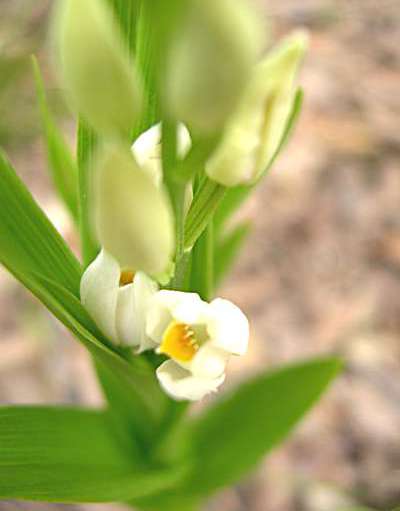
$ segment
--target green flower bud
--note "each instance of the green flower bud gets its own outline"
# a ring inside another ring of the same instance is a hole
[[[129,148],[118,144],[114,144],[105,147],[92,170],[93,223],[99,242],[119,263],[121,268],[144,272],[150,275],[162,274],[169,270],[174,252],[174,224],[169,199],[162,186],[157,186],[149,175],[138,166]]]
[[[255,15],[242,0],[191,0],[172,41],[168,52],[165,88],[166,105],[172,116],[188,125],[190,129],[196,133],[207,135],[212,134],[222,128],[227,118],[235,107],[260,50],[261,32]]]
[[[293,105],[295,90],[294,84],[299,65],[307,48],[307,35],[303,32],[297,32],[288,38],[262,62],[257,65],[244,93],[239,106],[228,123],[221,142],[206,165],[206,172],[210,178],[226,186],[233,186],[241,184],[251,183],[257,180],[270,163],[280,143]]]
[[[99,133],[107,135],[114,134],[127,136],[140,112],[141,104],[141,90],[135,70],[122,43],[122,38],[111,11],[104,0],[62,0],[56,19],[55,36],[57,40],[58,59],[66,90],[72,104]]]

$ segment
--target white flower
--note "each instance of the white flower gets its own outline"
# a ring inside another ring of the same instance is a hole
[[[225,369],[230,355],[242,355],[247,351],[249,332],[248,320],[240,309],[228,300],[218,298],[209,303],[202,301],[197,294],[163,290],[153,295],[148,309],[146,323],[146,334],[158,346],[157,352],[167,355],[170,359],[163,363],[157,370],[157,376],[164,390],[173,398],[179,400],[198,400],[211,392],[215,392],[225,379]]]
[[[132,151],[138,163],[148,174],[152,178],[155,185],[160,186],[162,182],[161,140],[162,136],[161,127],[161,123],[158,123],[139,136],[132,145]],[[187,154],[191,147],[191,139],[188,129],[182,124],[178,124],[177,149],[178,157],[182,160]]]
[[[175,249],[174,219],[169,196],[164,186],[156,186],[145,170],[140,167],[129,148],[115,141],[104,145],[93,165],[92,174],[91,212],[93,225],[99,244],[117,260],[122,268],[129,268],[135,271],[143,271],[149,275],[156,276],[164,274],[170,270]]]
[[[132,150],[137,162],[152,180],[157,187],[161,186],[163,180],[162,163],[162,154],[161,156],[162,146],[161,142],[162,134],[161,123],[158,123],[139,136],[132,145]],[[183,123],[178,124],[177,143],[177,154],[179,159],[184,159],[191,147],[192,143],[190,135],[188,130]],[[185,214],[189,210],[193,197],[192,183],[189,183],[186,189],[185,198]]]
[[[290,37],[286,38],[280,46],[255,67],[252,76],[247,85],[238,107],[228,122],[220,144],[207,163],[206,172],[210,178],[226,186],[233,186],[255,182],[267,168],[275,154],[283,135],[294,100],[295,90],[294,84],[297,74],[298,68],[307,47],[308,36],[303,32],[297,32]]]
[[[122,271],[117,261],[103,249],[97,257],[86,270],[82,277],[80,287],[81,300],[86,309],[101,331],[114,343],[133,347],[139,352],[154,346],[145,334],[145,318],[148,305],[153,295],[157,292],[158,288],[155,282],[142,272]]]

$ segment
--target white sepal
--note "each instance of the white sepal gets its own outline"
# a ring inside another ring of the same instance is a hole
[[[216,392],[218,388],[223,382],[225,378],[225,374],[213,379],[209,378],[200,378],[192,375],[192,373],[183,368],[170,359],[161,365],[156,372],[158,380],[165,391],[169,396],[176,400],[185,400],[196,401],[201,399],[211,392]]]
[[[118,297],[120,273],[120,269],[117,261],[106,252],[103,249],[98,256],[85,271],[82,277],[80,285],[80,294],[82,303],[102,332],[112,340],[117,341],[117,335],[115,321],[115,317]]]
[[[222,349],[229,353],[237,355],[243,355],[247,352],[249,335],[249,324],[247,318],[241,310],[234,304],[228,300],[217,298],[210,303],[208,310],[207,328],[213,345]]]

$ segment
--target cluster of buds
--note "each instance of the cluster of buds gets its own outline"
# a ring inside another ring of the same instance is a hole
[[[230,355],[244,355],[248,342],[248,323],[242,312],[229,301],[221,299],[205,302],[195,293],[185,293],[167,285],[173,275],[177,257],[177,230],[192,201],[194,172],[185,174],[186,180],[176,180],[184,190],[181,207],[176,207],[173,185],[167,180],[163,150],[162,122],[167,121],[177,128],[173,151],[179,168],[196,150],[196,144],[211,140],[196,179],[207,178],[224,187],[252,184],[258,180],[273,158],[281,140],[293,105],[296,74],[307,44],[306,35],[296,32],[260,62],[262,38],[258,19],[243,0],[191,0],[182,5],[182,11],[169,30],[162,31],[164,53],[155,90],[159,91],[160,122],[134,140],[129,137],[141,117],[144,106],[145,86],[133,58],[129,54],[112,12],[104,0],[62,0],[57,16],[57,59],[70,103],[100,137],[99,149],[91,169],[90,199],[94,232],[101,248],[100,254],[85,271],[81,284],[81,301],[105,335],[116,344],[130,345],[137,354],[150,349],[167,358],[157,369],[157,377],[168,394],[177,399],[196,400],[217,389],[224,379],[226,365]],[[160,290],[160,283],[168,288]]]

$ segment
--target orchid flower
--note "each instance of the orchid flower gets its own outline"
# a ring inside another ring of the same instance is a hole
[[[153,181],[158,188],[162,185],[163,177],[161,152],[162,148],[161,142],[162,136],[161,123],[158,123],[140,135],[132,145],[132,151],[137,161],[141,167]],[[178,124],[177,141],[177,154],[179,159],[183,159],[188,153],[191,147],[192,143],[189,131],[183,123]],[[193,196],[193,191],[192,184],[188,183],[185,194],[185,212],[187,213],[191,204]]]
[[[82,303],[102,332],[116,344],[133,347],[137,352],[141,352],[155,345],[147,337],[145,331],[145,316],[147,307],[152,297],[158,290],[158,285],[143,272],[135,272],[121,269],[117,261],[103,249],[97,257],[86,270],[81,279],[80,292]]]
[[[138,165],[129,147],[113,142],[105,146],[93,168],[92,221],[99,244],[117,260],[122,267],[135,271],[143,271],[148,274],[156,276],[165,274],[171,266],[175,248],[174,233],[174,220],[168,195],[162,185],[156,186],[154,179],[146,170]]]
[[[202,301],[198,294],[166,290],[161,290],[153,295],[149,302],[146,323],[146,335],[157,346],[156,351],[169,357],[157,370],[156,374],[162,387],[175,400],[198,400],[217,389],[224,382],[226,365],[231,355],[243,355],[247,350],[249,334],[248,320],[241,310],[230,301],[218,298],[209,303]]]
[[[132,145],[132,150],[135,157],[140,166],[152,178],[155,185],[160,186],[163,180],[161,156],[161,141],[162,135],[160,122],[150,128],[139,136]],[[186,156],[191,147],[191,138],[188,130],[183,123],[178,125],[177,144],[177,150],[178,156],[181,160]]]
[[[267,168],[272,160],[282,138],[293,103],[295,95],[295,89],[294,85],[299,65],[304,55],[308,40],[307,34],[302,31],[298,31],[285,39],[278,48],[269,55],[254,68],[251,78],[247,84],[238,107],[228,122],[220,144],[207,163],[206,172],[210,178],[226,186],[254,183]]]

